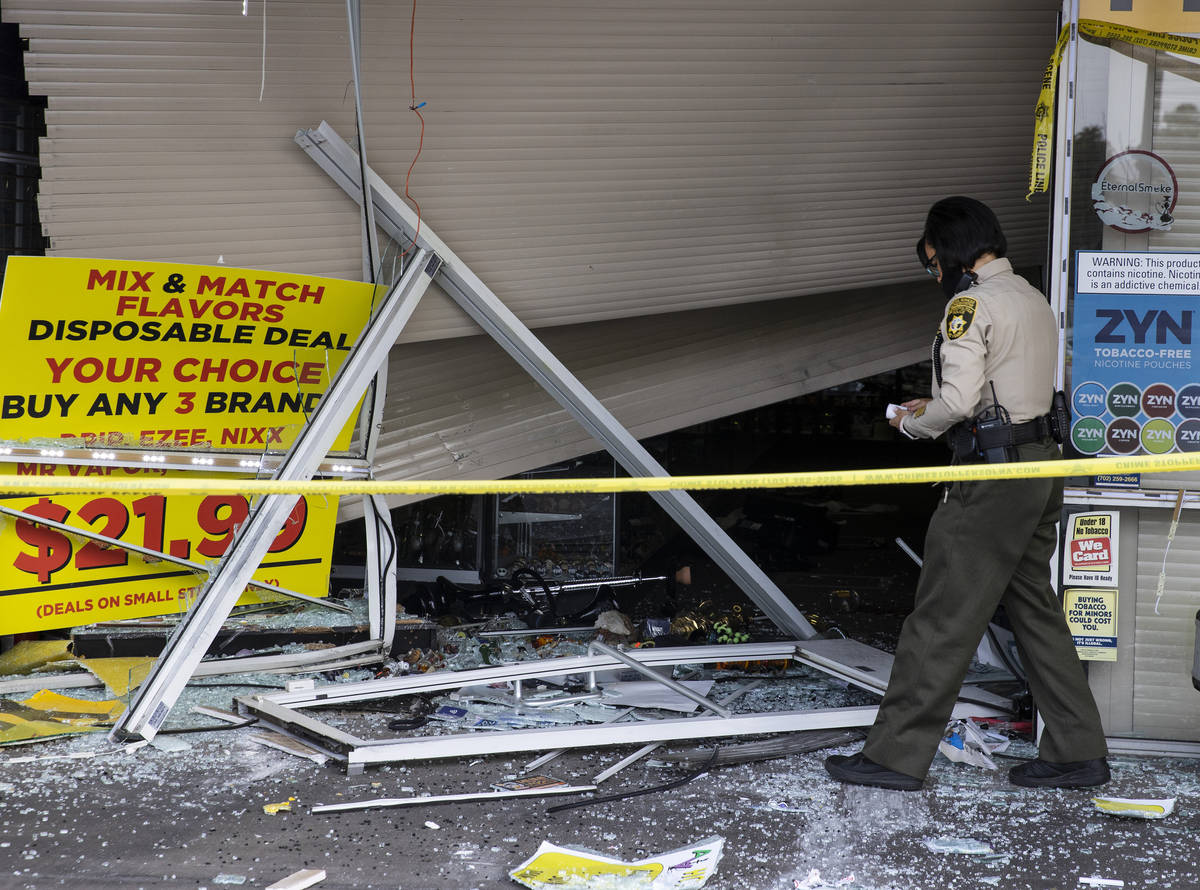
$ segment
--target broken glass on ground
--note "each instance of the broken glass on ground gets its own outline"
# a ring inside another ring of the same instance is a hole
[[[990,844],[974,838],[954,837],[940,837],[923,839],[924,844],[931,852],[959,854],[977,856],[995,856],[995,851]]]

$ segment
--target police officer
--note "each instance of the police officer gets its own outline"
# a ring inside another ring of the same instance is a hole
[[[1038,787],[1086,787],[1108,782],[1107,751],[1099,715],[1049,574],[1062,500],[1062,478],[968,481],[946,485],[929,527],[914,608],[902,628],[889,684],[862,753],[826,759],[828,773],[842,782],[905,790],[919,790],[951,714],[974,651],[998,605],[1006,607],[1035,703],[1044,721],[1038,759],[1014,767],[1008,775],[1014,784]],[[906,401],[890,423],[909,438],[931,439],[948,433],[957,462],[1055,459],[1060,456],[1049,425],[1057,347],[1056,320],[1044,296],[1015,273],[1006,257],[1006,240],[994,212],[975,199],[955,196],[941,200],[930,209],[916,252],[949,300],[934,342],[932,398]]]

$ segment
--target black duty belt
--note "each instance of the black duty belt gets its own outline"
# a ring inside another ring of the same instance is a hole
[[[1020,445],[1035,442],[1052,436],[1052,432],[1049,415],[1044,415],[1025,422],[1001,426],[996,428],[998,432],[1008,429],[1010,433],[1006,440],[1002,440],[997,444],[1010,445]],[[981,440],[981,447],[986,447],[983,443],[984,434],[992,431],[980,429],[977,433]]]
[[[1050,415],[1045,415],[1020,423],[993,423],[961,422],[950,429],[949,441],[958,459],[983,458],[991,462],[1006,462],[1018,460],[1016,454],[1007,449],[1053,437]]]

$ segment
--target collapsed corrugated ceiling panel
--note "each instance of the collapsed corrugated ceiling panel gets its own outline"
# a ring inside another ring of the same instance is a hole
[[[928,336],[941,311],[940,292],[925,282],[878,291],[864,290],[829,296],[556,328],[543,331],[543,340],[636,437],[642,438],[765,405],[927,358]],[[496,478],[599,450],[597,443],[488,337],[477,337],[396,346],[389,366],[388,409],[376,457],[394,478]],[[356,516],[360,505],[348,498],[342,509]],[[875,323],[884,315],[894,320],[888,328]],[[391,498],[394,506],[407,499]]]

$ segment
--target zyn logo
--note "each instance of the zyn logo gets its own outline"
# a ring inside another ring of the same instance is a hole
[[[1166,310],[1151,309],[1141,318],[1131,309],[1095,309],[1097,319],[1107,319],[1095,337],[1095,343],[1120,344],[1128,342],[1126,335],[1118,331],[1125,321],[1133,335],[1133,343],[1146,344],[1150,326],[1154,324],[1154,344],[1165,344],[1169,333],[1179,344],[1190,344],[1192,340],[1192,322],[1193,310],[1180,310],[1178,321]]]
[[[1173,388],[1163,383],[1156,383],[1146,388],[1142,398],[1142,409],[1148,416],[1158,418],[1167,418],[1175,413],[1176,394]]]
[[[1193,419],[1185,421],[1179,425],[1176,435],[1177,446],[1181,451],[1190,452],[1200,451],[1200,420]]]
[[[1151,454],[1164,454],[1174,449],[1176,436],[1175,429],[1169,421],[1160,418],[1148,421],[1141,431],[1142,446]]]
[[[1104,448],[1105,442],[1104,427],[1100,420],[1093,417],[1083,417],[1074,424],[1071,431],[1071,443],[1076,450],[1083,454],[1097,454]]]
[[[1110,424],[1106,433],[1106,442],[1109,448],[1116,453],[1125,454],[1133,453],[1138,449],[1140,429],[1138,423],[1127,417],[1119,417]]]
[[[1139,387],[1127,382],[1115,384],[1108,392],[1106,402],[1109,412],[1118,417],[1132,417],[1140,411],[1142,393]]]
[[[1200,385],[1192,383],[1182,388],[1179,392],[1177,398],[1177,410],[1186,418],[1200,418]]]
[[[1087,381],[1076,387],[1073,394],[1073,408],[1076,415],[1081,417],[1098,416],[1104,413],[1106,398],[1106,391],[1104,387],[1095,381]]]

